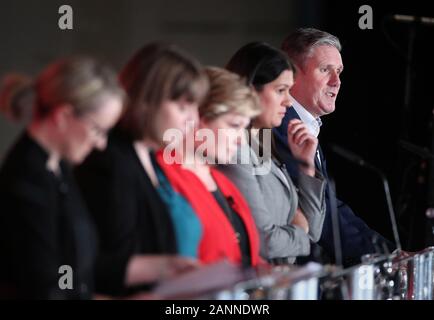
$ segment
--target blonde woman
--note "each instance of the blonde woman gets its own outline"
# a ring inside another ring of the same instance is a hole
[[[97,245],[96,234],[87,211],[71,173],[71,165],[80,164],[94,147],[101,150],[106,146],[107,133],[117,121],[122,111],[124,94],[117,81],[115,73],[109,68],[93,60],[84,58],[73,58],[58,61],[47,67],[33,83],[27,82],[28,90],[33,91],[35,98],[27,108],[34,106],[34,115],[28,127],[9,152],[0,171],[0,202],[2,207],[0,214],[0,297],[14,299],[88,299],[93,297],[93,284]],[[69,281],[60,279],[67,272]],[[9,99],[21,98],[10,93]]]

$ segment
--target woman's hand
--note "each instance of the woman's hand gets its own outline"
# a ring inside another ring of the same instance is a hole
[[[301,210],[298,207],[295,214],[295,215],[291,223],[293,225],[294,225],[298,226],[304,230],[307,235],[309,231],[309,227],[308,222]]]
[[[126,285],[130,286],[150,283],[170,278],[175,276],[198,268],[200,264],[197,260],[190,258],[172,255],[136,255],[131,258],[128,265],[126,279]]]
[[[302,162],[301,169],[304,173],[311,176],[315,176],[315,166],[314,161],[318,144],[318,140],[316,137],[309,133],[307,126],[299,119],[294,119],[289,122],[287,130],[288,142],[289,147],[295,159],[296,159]]]

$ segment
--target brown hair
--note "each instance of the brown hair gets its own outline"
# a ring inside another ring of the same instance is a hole
[[[199,107],[199,116],[207,120],[212,120],[226,113],[233,112],[252,118],[260,114],[261,110],[258,98],[256,94],[246,83],[246,81],[236,74],[224,69],[215,67],[206,67],[205,71],[208,77],[210,84],[210,89],[205,99]]]
[[[18,123],[22,122],[27,123],[31,118],[34,98],[33,83],[31,78],[17,73],[14,73],[7,75],[3,78],[0,90],[0,110],[7,118],[13,122]]]
[[[208,90],[208,81],[199,62],[185,53],[175,46],[161,43],[151,43],[139,50],[126,65],[120,75],[120,80],[128,95],[129,99],[126,110],[121,119],[120,125],[124,132],[133,140],[140,140],[146,137],[154,138],[153,120],[162,103],[167,100],[176,100],[184,98],[191,102],[201,102]]]

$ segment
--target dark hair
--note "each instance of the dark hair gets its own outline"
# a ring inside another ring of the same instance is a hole
[[[246,78],[248,84],[253,86],[257,91],[261,91],[264,85],[273,81],[280,76],[283,71],[288,70],[295,72],[295,68],[284,52],[264,42],[252,42],[242,47],[235,53],[226,66],[226,69]]]
[[[128,95],[129,101],[120,122],[121,129],[133,140],[138,140],[148,137],[154,139],[154,124],[155,115],[163,102],[167,100],[176,100],[184,98],[191,102],[201,102],[208,91],[208,80],[199,62],[185,53],[174,45],[159,43],[150,43],[137,52],[125,66],[120,75],[120,80]]]

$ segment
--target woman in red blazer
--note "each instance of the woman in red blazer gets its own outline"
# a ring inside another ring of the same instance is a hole
[[[230,180],[213,168],[213,164],[227,164],[234,157],[240,143],[244,142],[244,130],[250,122],[251,118],[260,113],[256,95],[244,83],[239,76],[219,68],[206,68],[210,83],[210,91],[203,104],[199,107],[200,121],[195,126],[193,141],[185,141],[182,150],[168,147],[157,154],[157,159],[174,188],[183,195],[191,204],[202,223],[203,233],[199,248],[199,259],[204,263],[211,263],[224,259],[243,266],[256,266],[259,261],[259,240],[257,230],[248,205],[238,190]],[[206,144],[200,137],[207,137]]]

